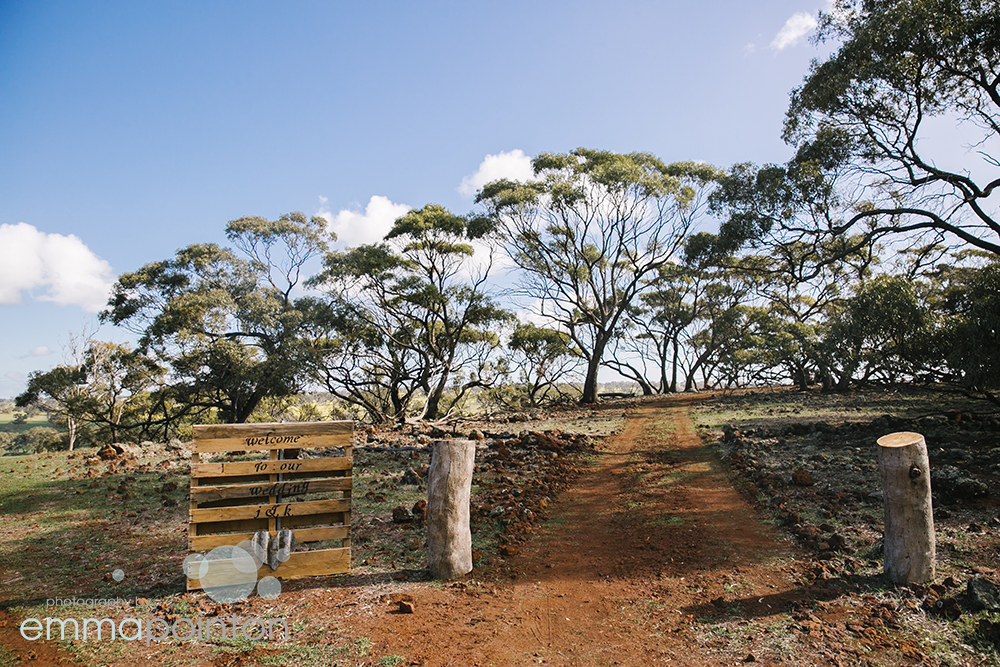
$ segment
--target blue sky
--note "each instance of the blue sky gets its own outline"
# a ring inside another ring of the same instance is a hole
[[[654,153],[665,161],[703,160],[725,168],[737,162],[781,162],[791,155],[779,136],[789,93],[806,75],[810,59],[827,55],[833,45],[812,46],[806,39],[825,0],[662,2],[181,2],[0,2],[0,382],[0,398],[17,395],[30,371],[60,364],[71,333],[92,329],[114,276],[160,259],[193,242],[222,242],[226,222],[247,214],[273,218],[294,210],[326,216],[345,244],[371,241],[407,208],[438,202],[459,213],[472,209],[475,189],[489,178],[522,173],[532,155],[581,147]],[[125,341],[127,333],[104,325],[96,338]]]

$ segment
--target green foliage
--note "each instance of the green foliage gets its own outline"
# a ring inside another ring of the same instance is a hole
[[[67,448],[73,449],[78,438],[116,442],[122,433],[131,431],[147,433],[153,421],[154,397],[162,380],[162,369],[152,360],[127,346],[113,343],[90,340],[86,342],[78,364],[64,364],[44,372],[38,371],[31,373],[25,391],[15,399],[18,405],[44,408],[50,414],[50,420],[65,426],[68,436]]]
[[[226,234],[243,256],[213,244],[195,244],[179,250],[173,260],[155,262],[120,277],[102,319],[140,333],[140,351],[170,368],[172,380],[167,396],[182,414],[216,409],[223,422],[245,422],[265,397],[291,396],[301,387],[313,350],[312,339],[327,326],[327,309],[309,296],[295,299],[290,296],[301,280],[301,271],[308,260],[327,249],[322,235],[325,223],[321,218],[306,219],[301,213],[291,213],[274,222],[256,217],[241,218],[228,224]]]
[[[989,397],[995,402],[999,402],[1000,382],[1000,264],[994,261],[980,268],[949,265],[941,266],[934,277],[939,281],[941,290],[939,305],[944,314],[939,341],[939,349],[949,365],[959,373],[959,381],[964,385]]]
[[[14,435],[5,449],[9,453],[28,454],[46,451],[56,451],[68,448],[68,443],[62,432],[50,427],[33,427],[21,433]]]
[[[520,323],[514,328],[507,346],[508,355],[504,364],[505,374],[515,381],[511,384],[505,384],[485,390],[480,399],[489,406],[503,409],[534,408],[562,401],[575,394],[575,389],[570,382],[576,378],[576,373],[582,356],[567,333],[529,323]]]
[[[502,180],[485,185],[476,200],[486,208],[486,218],[516,265],[522,269],[521,292],[539,304],[538,312],[567,333],[587,363],[582,402],[596,402],[598,369],[604,360],[605,351],[624,314],[643,287],[643,281],[666,263],[679,249],[692,224],[702,210],[707,192],[723,174],[708,165],[689,163],[666,164],[648,153],[619,154],[581,148],[566,154],[541,154],[532,161],[536,179],[525,184]]]
[[[402,418],[419,390],[426,396],[423,417],[434,420],[458,404],[469,389],[492,385],[498,371],[489,359],[501,341],[493,330],[511,318],[486,291],[490,262],[476,263],[475,249],[471,242],[485,233],[486,227],[432,204],[409,212],[395,222],[384,243],[326,254],[324,271],[310,282],[324,287],[329,295],[332,325],[329,336],[322,341],[322,356],[315,365],[315,377],[339,398],[363,407],[373,422]],[[456,379],[460,381],[449,401],[444,401],[448,388]]]
[[[986,153],[1000,136],[1000,5],[991,0],[837,0],[830,14],[821,14],[819,39],[843,41],[837,52],[826,61],[815,63],[804,84],[793,92],[785,124],[785,139],[799,147],[794,164],[818,166],[822,170],[858,169],[864,177],[858,182],[866,187],[866,202],[859,202],[851,217],[824,231],[829,234],[863,223],[870,235],[932,231],[994,254],[1000,254],[1000,225],[995,218],[995,201],[990,199],[999,181],[978,179],[993,172],[997,157]],[[961,143],[979,147],[980,165],[950,165],[946,155],[932,155],[936,144],[920,140],[931,131],[935,117],[959,123]]]

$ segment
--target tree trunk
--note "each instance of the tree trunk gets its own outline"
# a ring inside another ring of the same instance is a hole
[[[580,404],[593,404],[597,402],[597,379],[607,339],[595,339],[595,345],[588,363],[587,373],[584,384],[583,394],[580,400]]]
[[[68,450],[73,452],[74,448],[77,428],[76,421],[73,416],[67,416],[68,442]]]
[[[429,560],[431,575],[438,579],[451,579],[463,576],[473,570],[470,518],[471,485],[475,458],[475,442],[470,440],[441,440],[433,443],[433,454],[427,478],[427,513]]]
[[[800,391],[807,391],[809,388],[807,374],[804,367],[796,362],[794,369],[794,375],[793,379],[795,383]]]
[[[672,343],[673,347],[672,372],[669,390],[670,393],[677,393],[679,356],[679,341],[675,338]]]
[[[440,418],[440,403],[447,385],[448,380],[450,376],[450,366],[445,366],[442,370],[441,375],[438,381],[430,392],[428,392],[426,405],[422,415],[422,419],[427,420],[434,420]]]
[[[921,584],[933,580],[935,573],[935,543],[929,466],[926,443],[922,435],[909,432],[898,432],[878,438],[878,457],[885,509],[884,554],[884,571],[894,585]]]

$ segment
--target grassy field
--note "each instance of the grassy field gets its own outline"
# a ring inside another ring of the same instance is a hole
[[[15,424],[15,413],[11,412],[0,412],[0,431],[17,434],[26,431],[31,428],[42,426],[49,427],[53,426],[46,415],[40,414],[29,416],[24,422]]]

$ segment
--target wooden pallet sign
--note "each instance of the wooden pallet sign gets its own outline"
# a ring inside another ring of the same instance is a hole
[[[308,551],[294,550],[273,570],[266,562],[257,570],[257,579],[270,576],[288,579],[348,572],[350,568],[350,533],[353,421],[218,425],[194,425],[194,450],[191,461],[189,553],[203,553],[219,547],[244,543],[265,530],[272,540],[284,529],[291,530],[296,544],[310,543]],[[326,450],[338,448],[335,456],[313,458],[314,450]],[[202,589],[200,579],[187,578],[187,590]]]

